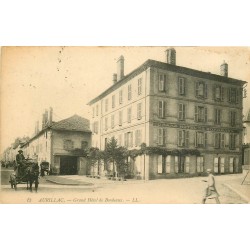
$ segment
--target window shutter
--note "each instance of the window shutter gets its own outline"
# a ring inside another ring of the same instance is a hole
[[[194,118],[195,122],[198,122],[198,106],[195,106],[195,117]]]
[[[213,100],[217,99],[216,98],[216,89],[217,85],[216,85],[214,86],[213,87]]]
[[[159,101],[158,104],[158,117],[161,118],[162,118],[162,112],[163,106],[162,108],[163,104],[162,101]]]
[[[197,98],[199,95],[199,82],[196,82],[195,85],[195,92]]]
[[[195,147],[197,147],[198,133],[199,132],[195,132]]]
[[[183,104],[180,103],[179,106],[179,120],[182,120],[183,114]]]
[[[205,132],[204,135],[204,147],[207,148],[208,144],[208,139],[207,132]]]
[[[224,148],[225,146],[225,134],[221,134],[221,148]]]
[[[163,118],[166,118],[167,116],[167,108],[166,101],[164,101],[163,104]]]
[[[162,155],[158,155],[157,162],[158,167],[157,170],[158,174],[161,174],[162,172]]]
[[[153,139],[154,144],[157,145],[158,145],[158,129],[156,128],[154,128]]]
[[[229,111],[229,123],[231,127],[232,125],[232,111]]]
[[[218,123],[221,124],[221,110],[218,110]]]
[[[207,121],[207,108],[205,106],[204,111],[204,113],[205,117],[204,118],[206,123]]]
[[[186,106],[187,105],[183,104],[183,120],[185,120],[186,116]]]
[[[165,93],[167,89],[167,81],[165,73],[164,75],[164,89]]]
[[[240,103],[239,102],[239,90],[237,88],[235,92],[236,96],[236,104]]]
[[[186,81],[184,77],[183,80],[183,95],[186,95]]]
[[[218,163],[219,159],[220,158],[216,157],[214,159],[214,172],[217,173],[218,173]]]
[[[228,91],[228,102],[231,102],[231,88],[229,88]]]
[[[185,146],[188,147],[189,147],[189,131],[186,131],[185,134]]]
[[[177,134],[178,146],[182,146],[182,130],[178,130],[180,131],[177,131]]]
[[[127,147],[128,147],[128,140],[127,133],[124,133],[124,146]]]
[[[208,92],[207,85],[208,84],[204,83],[204,88],[205,94],[204,92],[204,97],[207,98]]]
[[[167,133],[166,129],[163,129],[163,144],[164,146],[167,142],[167,137],[166,139]]]
[[[224,98],[224,87],[221,87],[221,99],[223,102]]]

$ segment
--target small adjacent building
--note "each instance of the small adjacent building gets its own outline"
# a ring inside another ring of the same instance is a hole
[[[91,132],[89,126],[89,120],[77,115],[74,115],[66,119],[56,122],[52,122],[52,110],[51,108],[49,116],[47,111],[43,116],[43,122],[41,131],[38,130],[38,124],[36,127],[36,134],[26,143],[22,147],[25,157],[37,157],[39,164],[43,161],[49,162],[50,166],[50,170],[52,174],[65,175],[86,175],[86,149],[91,146]]]
[[[250,168],[250,108],[244,118],[243,123],[243,165],[249,166]]]

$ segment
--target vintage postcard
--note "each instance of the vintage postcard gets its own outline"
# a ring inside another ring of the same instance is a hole
[[[60,47],[1,47],[0,82],[0,119],[1,140],[0,144],[1,170],[0,203],[31,204],[197,204],[244,204],[250,202],[250,84],[250,47],[180,47],[176,46],[148,47],[79,47],[64,46]]]

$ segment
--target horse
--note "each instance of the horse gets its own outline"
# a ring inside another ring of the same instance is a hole
[[[32,186],[34,182],[35,184],[35,189],[36,193],[38,189],[39,180],[38,182],[39,176],[39,167],[37,163],[33,163],[29,165],[26,170],[26,176],[27,190],[30,190],[31,193],[33,191]]]

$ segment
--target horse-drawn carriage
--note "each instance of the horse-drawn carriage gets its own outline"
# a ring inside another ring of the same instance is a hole
[[[11,185],[11,188],[15,188],[13,189],[17,190],[17,184],[22,184],[26,183],[27,185],[27,190],[29,189],[32,193],[32,188],[33,182],[35,185],[35,191],[37,192],[39,181],[38,183],[39,175],[39,168],[38,164],[35,160],[31,159],[26,159],[24,160],[23,160],[21,164],[20,164],[16,167],[15,172],[10,175],[10,179],[9,181]]]

